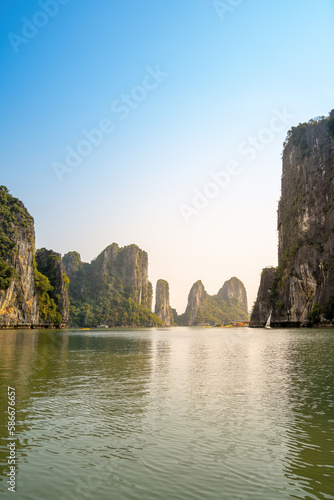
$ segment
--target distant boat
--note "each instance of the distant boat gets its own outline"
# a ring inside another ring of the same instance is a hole
[[[90,330],[90,328],[81,328],[81,330]]]
[[[107,325],[98,325],[97,329],[98,328],[109,328],[109,326]]]

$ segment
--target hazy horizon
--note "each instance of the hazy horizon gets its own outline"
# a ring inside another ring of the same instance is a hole
[[[334,70],[330,61],[334,38],[334,5],[330,0],[269,3],[263,0],[247,1],[172,1],[158,4],[152,0],[115,2],[79,3],[73,0],[3,2],[1,7],[2,107],[2,184],[6,185],[13,196],[21,199],[35,220],[36,244],[64,254],[74,250],[79,252],[83,261],[89,262],[111,243],[123,246],[133,243],[148,252],[149,278],[154,288],[158,279],[166,279],[170,286],[171,306],[184,313],[191,285],[200,278],[208,294],[216,294],[225,281],[236,275],[247,289],[249,310],[255,300],[262,268],[277,264],[276,213],[280,190],[282,144],[290,127],[333,110]]]

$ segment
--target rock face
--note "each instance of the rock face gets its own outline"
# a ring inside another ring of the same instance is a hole
[[[122,291],[126,289],[134,301],[138,304],[151,309],[152,307],[152,299],[153,291],[151,283],[148,280],[148,254],[137,246],[132,244],[123,248],[119,248],[118,244],[114,243],[104,250],[91,264],[91,269],[94,285],[100,286],[101,281],[108,282],[108,277],[112,277],[114,282],[116,291]]]
[[[5,187],[1,185],[0,190],[0,328],[49,327],[64,326],[67,318],[65,312],[66,306],[63,310],[65,314],[63,319],[58,307],[51,297],[52,287],[48,277],[39,272],[36,265],[34,245],[35,241],[34,222],[32,218],[21,201],[11,196]],[[64,291],[64,301],[67,295]]]
[[[65,269],[70,281],[69,290],[71,306],[70,311],[70,321],[73,326],[98,326],[98,324],[105,324],[111,326],[152,326],[161,325],[161,320],[151,312],[153,291],[152,286],[148,279],[148,258],[147,253],[134,244],[121,248],[115,242],[100,253],[90,264],[82,262],[80,256],[77,252],[70,252],[63,257]]]
[[[257,297],[251,316],[250,327],[264,327],[272,312],[273,306],[271,302],[271,292],[273,288],[274,281],[276,273],[276,268],[271,267],[263,269],[262,271],[260,284]]]
[[[205,291],[204,286],[201,280],[197,280],[192,287],[189,293],[187,307],[185,313],[185,326],[193,326],[196,322],[199,315],[200,310],[201,306],[205,308],[205,303],[207,302],[208,296],[207,292]]]
[[[245,287],[241,281],[237,277],[232,277],[231,279],[225,282],[223,286],[218,293],[218,297],[222,299],[229,304],[233,303],[237,303],[239,308],[243,310],[248,315],[247,295]]]
[[[270,299],[273,309],[270,326],[301,326],[311,324],[332,322],[334,314],[334,147],[334,110],[329,117],[311,121],[292,128],[288,135],[283,154],[282,190],[278,210],[279,247],[278,252],[279,261],[270,295]],[[263,307],[259,298],[259,308]],[[258,320],[254,316],[254,323]]]
[[[65,270],[60,254],[53,251],[44,248],[37,250],[36,255],[37,270],[48,278],[53,289],[50,293],[51,298],[54,300],[62,317],[62,326],[65,326],[69,320],[69,309],[68,286],[69,280],[65,272]]]
[[[173,315],[172,309],[170,305],[169,290],[169,285],[167,281],[161,279],[157,281],[156,290],[156,296],[155,313],[161,320],[163,326],[171,326],[174,324]]]
[[[40,324],[37,294],[35,285],[33,264],[34,260],[34,221],[21,202],[11,196],[5,187],[1,185],[0,192],[0,243],[1,247],[0,278],[0,327],[11,327],[15,326],[28,327]]]
[[[223,286],[219,291],[217,295],[210,296],[206,291],[203,284],[200,280],[193,285],[188,296],[188,304],[184,314],[175,318],[176,323],[180,325],[190,326],[204,324],[227,323],[247,320],[248,315],[247,310],[247,296],[245,288],[242,282],[236,278],[231,278],[229,281],[225,282]]]

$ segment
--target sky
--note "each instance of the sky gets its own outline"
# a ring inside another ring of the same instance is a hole
[[[245,283],[250,308],[255,299],[262,267],[277,264],[277,206],[280,190],[282,144],[290,127],[328,113],[334,106],[334,67],[332,63],[334,40],[334,2],[330,0],[282,0],[278,2],[263,0],[101,0],[94,2],[83,0],[3,0],[0,7],[1,109],[1,182],[13,195],[21,199],[35,220],[36,245],[60,252],[78,251],[83,261],[89,262],[113,241],[122,246],[135,243],[149,255],[149,278],[155,287],[158,278],[169,281],[171,305],[180,313],[184,312],[191,285],[200,278],[209,294],[215,294],[229,277],[236,276]]]

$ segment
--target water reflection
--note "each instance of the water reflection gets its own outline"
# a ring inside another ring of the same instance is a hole
[[[2,435],[6,437],[7,385],[15,386],[17,394],[19,453],[19,500],[44,499],[47,488],[50,500],[67,500],[96,497],[100,500],[154,500],[159,497],[168,500],[279,500],[293,498],[329,499],[333,496],[334,366],[333,337],[330,332],[259,330],[243,329],[230,331],[184,328],[141,331],[66,332],[50,331],[0,332],[0,414]],[[6,453],[1,447],[0,476],[7,472]],[[0,485],[3,491],[6,487],[4,480]]]
[[[91,334],[87,336],[56,331],[29,331],[0,332],[1,365],[0,376],[1,393],[0,412],[2,436],[7,437],[7,413],[7,384],[16,388],[17,429],[19,462],[33,477],[36,463],[48,464],[49,481],[57,469],[62,475],[65,462],[71,463],[72,469],[88,467],[90,462],[96,465],[101,460],[115,460],[119,467],[119,459],[135,460],[137,452],[143,446],[141,420],[147,404],[147,386],[150,375],[150,342],[148,338],[138,338],[110,333]],[[8,471],[6,447],[2,445],[0,455],[0,474],[2,478]],[[102,482],[101,471],[95,475],[95,485]],[[77,496],[82,484],[82,478],[75,489]],[[30,483],[29,474],[25,474],[26,488]],[[7,487],[2,483],[2,491]]]
[[[293,494],[294,498],[305,499],[305,495],[311,495],[307,498],[328,499],[334,499],[334,361],[333,332],[324,330],[305,334],[300,334],[297,342],[291,344],[290,355],[290,384],[289,397],[293,407],[294,423],[288,431],[290,440],[285,466],[285,474],[290,481],[299,485],[300,493]]]
[[[281,499],[286,485],[282,483],[282,464],[287,448],[287,431],[292,417],[283,406],[287,399],[286,386],[280,382],[287,370],[287,347],[277,345],[272,353],[272,339],[260,332],[255,336],[248,330],[230,332],[212,331],[204,335],[201,329],[183,329],[179,338],[176,333],[168,338],[163,336],[152,339],[152,358],[153,362],[150,405],[146,415],[150,420],[147,425],[151,432],[150,442],[152,446],[149,456],[145,456],[145,466],[159,474],[158,457],[163,457],[163,468],[169,476],[174,476],[176,470],[182,471],[189,480],[183,479],[183,485],[187,492],[191,485],[196,491],[199,498],[204,495],[208,498],[257,498]],[[210,495],[207,489],[209,483],[213,489]],[[278,363],[273,365],[273,354]]]

